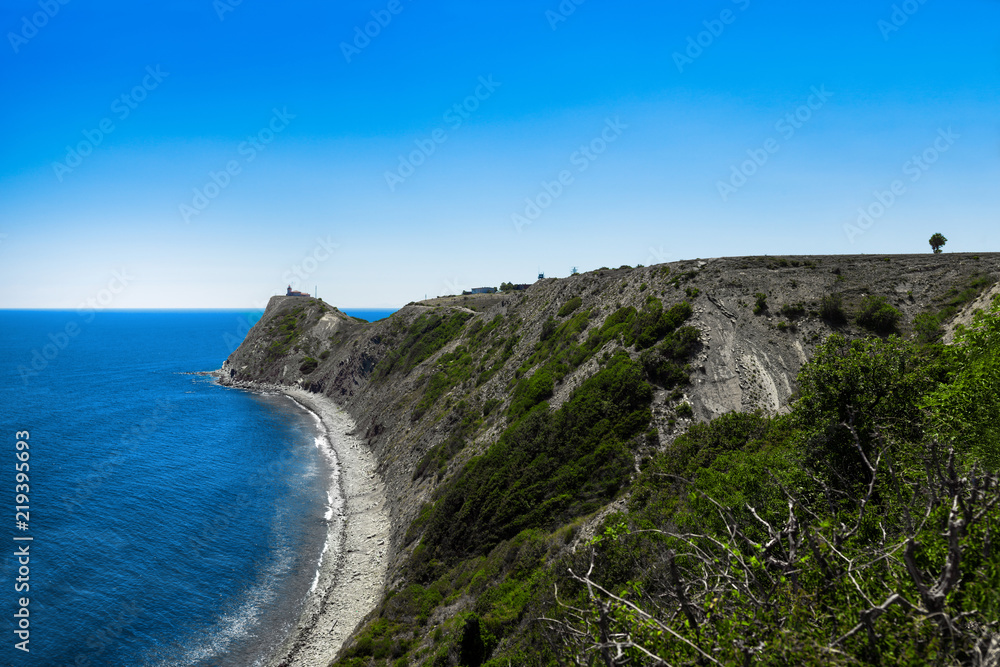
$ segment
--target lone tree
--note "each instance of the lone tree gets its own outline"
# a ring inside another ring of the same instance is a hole
[[[947,240],[941,233],[934,233],[929,240],[929,241],[934,253],[937,254],[942,252],[941,248],[946,244]]]

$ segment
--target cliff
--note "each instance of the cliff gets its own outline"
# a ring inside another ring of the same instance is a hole
[[[669,450],[675,437],[691,425],[734,411],[787,412],[798,372],[820,342],[834,330],[853,336],[874,332],[931,341],[948,334],[948,323],[984,301],[1000,274],[1000,254],[929,254],[905,256],[742,257],[684,261],[648,267],[603,269],[562,279],[543,279],[524,292],[435,299],[408,305],[386,320],[365,324],[314,298],[272,297],[264,314],[222,368],[222,383],[249,386],[260,383],[296,386],[332,399],[354,417],[358,435],[371,448],[386,486],[392,529],[388,585],[383,601],[356,642],[341,655],[345,665],[406,656],[412,664],[477,664],[513,645],[530,622],[524,603],[504,618],[481,584],[460,581],[446,591],[437,582],[475,571],[500,586],[511,580],[512,565],[498,565],[486,575],[482,568],[517,543],[523,529],[563,535],[535,560],[548,563],[562,550],[573,550],[592,534],[594,524],[628,497],[630,481],[654,453]],[[539,460],[579,455],[601,445],[584,439],[606,427],[616,447],[585,465],[608,484],[599,487],[556,464],[520,497],[504,521],[468,509],[474,479],[516,485],[494,458],[516,459],[527,432],[551,428],[552,454],[525,457],[533,471]],[[574,423],[584,424],[577,440],[559,440]],[[444,534],[461,522],[464,545]],[[477,624],[493,613],[489,633]]]

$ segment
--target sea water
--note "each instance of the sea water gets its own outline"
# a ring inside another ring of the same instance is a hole
[[[220,387],[210,376],[193,374],[218,369],[260,313],[185,311],[0,311],[0,406],[3,416],[0,446],[0,498],[5,504],[0,535],[0,611],[4,616],[0,638],[0,665],[260,666],[293,629],[313,579],[327,533],[329,467],[317,418],[288,398]],[[28,431],[28,486],[16,489],[17,433]],[[27,599],[30,654],[16,648],[18,624],[22,598]],[[22,491],[30,519],[17,525],[15,492]]]

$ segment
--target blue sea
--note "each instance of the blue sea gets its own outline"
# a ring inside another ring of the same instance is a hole
[[[0,665],[168,667],[259,666],[293,629],[313,581],[326,536],[330,461],[316,417],[288,398],[220,387],[200,372],[218,369],[260,314],[243,311],[0,311],[0,349],[2,428],[0,498],[6,499],[0,578],[0,609],[4,613]],[[385,311],[348,311],[370,321]],[[21,465],[25,486],[17,487],[15,465]],[[30,654],[15,648],[26,636]]]
[[[390,309],[341,309],[345,314],[362,319],[368,322],[373,322],[387,318],[396,310]]]

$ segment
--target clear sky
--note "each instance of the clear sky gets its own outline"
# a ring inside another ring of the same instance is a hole
[[[9,0],[0,11],[0,80],[4,102],[0,107],[0,308],[75,308],[90,299],[112,308],[259,306],[289,283],[343,307],[396,307],[412,300],[505,281],[532,282],[539,270],[556,277],[597,268],[729,255],[929,252],[928,237],[938,230],[949,238],[946,251],[996,251],[1000,242],[1000,2],[993,0],[849,0],[835,3],[747,0],[612,2],[605,0],[377,0],[363,1],[159,0],[153,3],[70,0]]]

